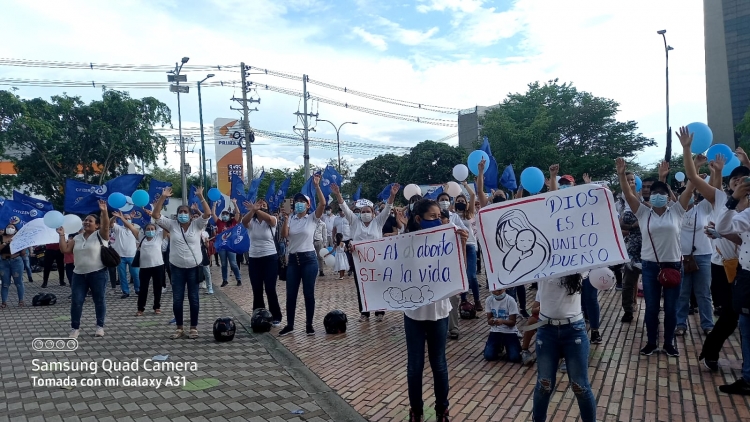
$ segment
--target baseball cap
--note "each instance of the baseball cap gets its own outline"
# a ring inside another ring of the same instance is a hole
[[[575,179],[570,175],[563,175],[562,177],[561,175],[560,181],[565,180],[570,183],[575,183]]]

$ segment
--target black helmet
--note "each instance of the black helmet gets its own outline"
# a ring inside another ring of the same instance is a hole
[[[459,311],[460,317],[463,319],[475,319],[477,314],[476,313],[475,305],[467,301],[465,301],[460,304]]]
[[[346,332],[347,324],[347,316],[343,311],[339,310],[333,310],[326,315],[324,319],[324,327],[327,334],[340,334]]]
[[[55,295],[50,293],[37,293],[32,300],[32,306],[47,306],[54,305],[57,299]]]
[[[223,342],[229,341],[233,340],[236,331],[236,327],[234,322],[231,317],[219,317],[215,322],[213,326],[213,334],[216,341]]]
[[[270,332],[272,325],[272,315],[267,309],[261,308],[253,311],[251,319],[251,327],[253,332],[257,333]]]

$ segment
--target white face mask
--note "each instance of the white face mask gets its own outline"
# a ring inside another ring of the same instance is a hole
[[[447,210],[450,206],[450,201],[440,201],[439,204],[439,208],[440,206],[441,210]]]
[[[372,221],[373,217],[372,213],[361,213],[360,216],[361,219],[364,223],[368,223]]]
[[[5,234],[10,235],[12,235],[16,233],[16,229],[12,227],[9,227],[5,229]]]

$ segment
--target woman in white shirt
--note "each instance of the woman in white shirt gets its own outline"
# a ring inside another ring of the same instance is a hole
[[[469,285],[473,295],[476,313],[484,310],[480,300],[479,287],[477,277],[477,244],[474,227],[476,211],[475,204],[476,196],[472,188],[464,180],[463,185],[469,193],[468,200],[465,195],[461,194],[455,198],[454,205],[456,212],[468,230],[468,239],[466,243],[466,252],[467,274]],[[461,293],[461,302],[467,302],[467,293]]]
[[[109,216],[107,210],[107,203],[101,199],[99,203],[100,215],[90,214],[83,221],[83,232],[67,241],[63,227],[58,228],[60,252],[64,253],[73,253],[76,265],[73,276],[71,304],[71,327],[70,338],[78,338],[83,305],[87,292],[91,289],[96,315],[96,327],[95,336],[103,338],[106,313],[105,291],[109,275],[108,270],[101,261],[101,248],[109,245]]]
[[[373,202],[363,199],[358,200],[355,206],[361,211],[358,218],[347,206],[340,193],[340,189],[336,184],[332,184],[331,188],[333,195],[337,198],[340,210],[344,213],[344,217],[349,223],[352,236],[352,241],[377,240],[382,238],[382,229],[390,215],[390,211],[392,207],[397,193],[400,188],[400,184],[394,183],[391,187],[390,195],[387,203],[383,211],[379,215],[374,216]],[[358,277],[355,270],[354,274],[355,286],[357,292],[360,309],[362,309],[362,303],[360,295]],[[375,311],[376,322],[381,322],[384,317],[385,311]],[[369,321],[370,312],[361,312],[360,322],[364,322]]]
[[[286,218],[282,229],[281,236],[289,240],[286,288],[287,292],[286,304],[287,312],[287,324],[279,333],[279,337],[291,333],[294,329],[296,306],[300,285],[302,285],[306,311],[306,332],[308,336],[314,335],[313,320],[315,304],[314,292],[316,279],[318,272],[317,252],[315,251],[313,239],[317,223],[323,214],[326,203],[326,199],[320,188],[321,177],[318,173],[312,176],[317,196],[317,207],[313,213],[308,214],[310,207],[310,200],[303,193],[298,193],[293,197],[294,209],[294,215]]]
[[[640,354],[648,356],[658,351],[660,301],[663,293],[664,301],[664,351],[668,356],[675,357],[679,356],[674,339],[677,317],[677,302],[680,295],[680,285],[673,287],[663,287],[659,280],[660,271],[664,268],[682,269],[682,254],[680,242],[680,229],[683,217],[691,195],[692,187],[690,183],[680,197],[679,202],[669,204],[670,189],[665,183],[658,181],[652,183],[650,191],[650,208],[642,203],[632,190],[626,178],[626,164],[623,158],[616,158],[617,172],[625,200],[637,218],[643,239],[641,252],[642,264],[642,279],[646,309],[645,319],[647,331],[647,345],[641,349]]]
[[[142,316],[145,310],[145,306],[148,298],[149,284],[153,279],[154,302],[153,309],[155,314],[161,314],[160,305],[163,282],[164,270],[164,265],[162,253],[162,244],[164,240],[163,235],[164,231],[153,223],[148,223],[140,234],[140,238],[138,250],[140,251],[138,264],[141,286],[138,297],[137,311],[136,316]]]
[[[268,301],[274,327],[278,327],[282,319],[282,314],[276,290],[276,284],[278,277],[278,255],[274,239],[277,226],[277,218],[269,214],[268,203],[263,199],[259,199],[255,204],[247,202],[243,204],[248,210],[240,222],[246,227],[250,239],[249,262],[249,274],[253,295],[253,310],[265,308],[264,289]]]

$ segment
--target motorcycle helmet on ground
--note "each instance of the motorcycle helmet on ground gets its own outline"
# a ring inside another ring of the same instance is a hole
[[[233,340],[236,330],[236,325],[231,317],[219,317],[215,322],[213,326],[213,333],[215,340],[221,342],[225,342]]]
[[[325,330],[327,334],[338,334],[345,333],[347,328],[347,316],[343,311],[339,310],[333,310],[328,313],[324,318],[324,324]]]
[[[253,332],[257,333],[270,332],[272,325],[272,315],[267,309],[261,308],[253,311],[251,319],[251,327]]]
[[[32,300],[32,306],[48,306],[56,304],[56,300],[57,300],[55,295],[50,293],[37,293]]]
[[[460,303],[459,312],[461,319],[475,319],[477,315],[476,310],[474,304],[467,301]]]

